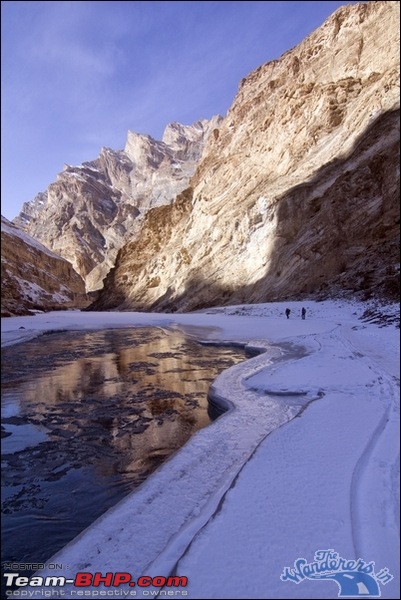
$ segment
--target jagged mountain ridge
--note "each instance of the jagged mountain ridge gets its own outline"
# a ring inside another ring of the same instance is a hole
[[[85,292],[85,285],[82,279],[74,270],[69,262],[50,251],[36,240],[21,230],[2,216],[1,221],[1,245],[2,251],[1,274],[2,281],[1,310],[2,316],[9,316],[29,314],[33,311],[38,310],[46,311],[73,308],[82,308],[88,305],[90,301]]]
[[[322,297],[340,293],[357,294],[367,297],[371,294],[397,295],[399,282],[399,2],[370,2],[341,7],[327,21],[300,44],[277,60],[265,64],[244,79],[232,106],[215,135],[209,138],[207,151],[188,187],[172,205],[154,209],[147,214],[140,237],[122,248],[93,309],[148,310],[191,310],[209,305],[264,301],[315,295]]]
[[[151,136],[129,132],[124,150],[118,151],[103,147],[98,158],[78,166],[67,165],[45,192],[38,194],[34,200],[24,204],[21,213],[13,222],[53,251],[70,261],[76,270],[86,281],[88,290],[94,290],[101,287],[103,279],[114,262],[118,249],[140,229],[142,218],[150,208],[170,203],[186,187],[202,155],[207,138],[218,126],[223,117],[217,116],[209,120],[201,120],[188,127],[174,122],[166,127],[162,141],[155,140]]]

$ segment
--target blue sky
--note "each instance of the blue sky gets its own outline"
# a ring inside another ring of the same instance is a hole
[[[128,129],[160,139],[167,124],[175,121],[186,124],[218,114],[224,115],[234,99],[240,80],[261,64],[276,58],[294,46],[315,29],[339,6],[356,2],[312,1],[75,1],[1,1],[2,69],[2,214],[11,220],[19,213],[23,202],[32,200],[38,192],[45,190],[63,168],[64,163],[77,164],[96,158],[102,146],[123,149]]]

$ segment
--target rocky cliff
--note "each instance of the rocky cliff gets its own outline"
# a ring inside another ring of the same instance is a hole
[[[203,159],[188,187],[171,206],[156,208],[147,213],[140,237],[120,250],[115,266],[105,281],[105,287],[92,309],[191,310],[210,305],[348,294],[364,298],[374,294],[395,297],[399,288],[399,2],[369,2],[341,7],[327,21],[300,44],[277,60],[263,65],[242,81],[237,95],[225,119],[209,138]]]
[[[88,305],[89,301],[86,295],[84,281],[74,270],[70,263],[50,251],[2,216],[1,221],[1,252],[2,256],[1,269],[2,286],[1,303],[1,316],[10,316],[28,314],[37,310],[47,311],[74,308],[82,308]]]
[[[201,120],[190,126],[185,126],[175,123],[167,126],[161,142],[149,136],[129,132],[124,150],[118,152],[104,147],[97,159],[78,166],[66,166],[46,192],[38,194],[32,202],[24,204],[21,212],[14,223],[71,263],[79,274],[86,280],[87,290],[94,290],[102,286],[102,280],[114,263],[117,252],[127,239],[133,238],[140,227],[142,217],[150,208],[170,203],[186,187],[202,155],[205,142],[210,134],[220,124],[221,116],[208,120]]]

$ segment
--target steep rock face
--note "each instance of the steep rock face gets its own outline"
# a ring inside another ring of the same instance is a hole
[[[85,285],[82,279],[74,270],[69,262],[50,251],[2,216],[1,221],[1,273],[2,283],[1,306],[2,316],[7,316],[27,314],[35,310],[52,310],[74,308],[83,308],[89,304],[89,300],[85,292]]]
[[[221,117],[215,117],[209,121],[203,120],[187,127],[176,123],[167,126],[162,141],[157,141],[149,136],[129,132],[124,151],[114,151],[104,147],[97,159],[79,166],[66,166],[55,182],[51,184],[46,192],[38,194],[32,202],[24,204],[21,213],[13,222],[53,251],[67,259],[86,281],[88,290],[94,290],[101,287],[103,279],[114,262],[118,249],[139,230],[142,217],[150,208],[170,203],[186,187],[202,155],[205,142],[210,134],[219,124]]]
[[[139,240],[126,245],[118,255],[115,268],[110,272],[95,309],[190,310],[214,304],[263,301],[338,293],[382,294],[394,296],[399,278],[398,200],[399,196],[399,2],[370,2],[340,8],[317,30],[296,47],[277,60],[263,65],[242,81],[237,96],[224,121],[209,139],[204,157],[187,189],[172,206],[149,211]]]

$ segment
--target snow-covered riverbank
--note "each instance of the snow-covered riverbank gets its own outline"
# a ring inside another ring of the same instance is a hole
[[[399,592],[399,526],[397,522],[399,495],[399,409],[399,331],[393,326],[381,327],[358,320],[367,306],[342,302],[308,302],[235,307],[182,315],[60,312],[2,320],[2,344],[16,343],[50,329],[81,329],[151,325],[182,328],[199,339],[236,341],[257,346],[277,343],[282,350],[272,349],[221,374],[214,384],[214,393],[232,403],[234,409],[197,434],[138,489],[113,508],[50,561],[64,564],[64,570],[46,572],[72,578],[76,572],[130,572],[135,580],[142,575],[168,576],[172,571],[189,579],[186,598],[335,598],[339,590],[333,581],[282,581],[279,576],[301,556],[311,563],[317,550],[333,549],[347,560],[361,558],[366,562],[375,561],[376,574],[386,567],[395,578],[380,587],[383,598],[396,598]],[[108,597],[120,597],[124,590],[139,597],[152,590],[120,586],[117,590],[108,589]],[[84,588],[86,597],[98,597],[100,589]],[[63,589],[65,597],[75,597],[77,589]],[[306,321],[300,318],[301,306],[307,309]],[[289,320],[284,317],[285,307],[292,309]]]

